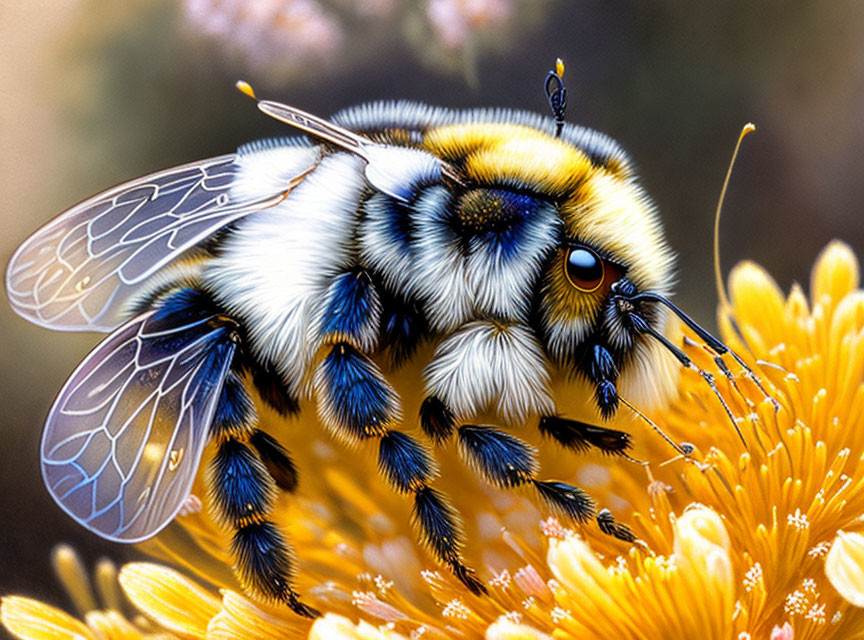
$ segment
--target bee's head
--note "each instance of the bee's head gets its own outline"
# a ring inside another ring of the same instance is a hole
[[[617,380],[635,359],[644,363],[642,369],[655,369],[659,343],[651,334],[663,335],[667,312],[654,296],[665,299],[672,287],[674,260],[653,205],[635,178],[625,155],[615,143],[595,132],[564,126],[562,136],[516,123],[468,123],[437,128],[426,135],[426,146],[458,168],[468,186],[448,205],[453,213],[453,254],[466,255],[468,284],[465,308],[472,308],[477,317],[495,317],[507,322],[532,322],[545,351],[561,368],[585,375],[598,389],[598,406],[609,415],[617,408]],[[451,309],[458,308],[452,297],[441,305],[442,328],[457,323]],[[436,274],[443,278],[448,269],[439,259]]]
[[[666,315],[656,301],[637,298],[638,294],[648,293],[666,297],[673,285],[673,255],[666,242],[654,209],[647,197],[629,174],[619,175],[599,169],[589,172],[580,184],[558,207],[562,230],[559,242],[547,264],[542,283],[538,307],[544,340],[550,353],[559,361],[566,362],[583,358],[586,348],[601,343],[622,363],[630,358],[639,344],[643,322],[662,333]]]

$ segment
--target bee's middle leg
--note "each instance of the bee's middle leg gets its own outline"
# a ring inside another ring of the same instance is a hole
[[[398,395],[368,354],[377,345],[377,329],[380,310],[380,299],[370,277],[360,269],[335,277],[325,296],[319,334],[326,351],[315,375],[315,387],[319,416],[324,424],[339,438],[351,442],[378,438],[378,468],[396,492],[411,495],[414,501],[413,520],[420,537],[437,559],[475,594],[485,593],[486,589],[473,570],[464,563],[460,552],[463,535],[458,514],[441,493],[429,485],[436,473],[433,458],[424,445],[409,435],[395,429],[401,421]]]

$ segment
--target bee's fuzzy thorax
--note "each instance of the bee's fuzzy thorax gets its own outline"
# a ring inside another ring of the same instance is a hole
[[[205,276],[208,285],[228,311],[246,321],[253,353],[282,373],[283,381],[296,395],[305,395],[301,385],[314,351],[314,308],[326,290],[329,276],[337,274],[342,266],[349,262],[357,207],[365,187],[358,158],[347,154],[336,154],[323,159],[314,172],[281,203],[261,216],[252,216],[243,222],[221,248],[218,256],[210,263]]]

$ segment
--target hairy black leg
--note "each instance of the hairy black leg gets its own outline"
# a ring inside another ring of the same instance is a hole
[[[434,467],[431,455],[420,442],[405,434],[397,431],[390,431],[380,438],[378,464],[380,470],[396,491],[413,494],[414,504],[412,518],[422,540],[438,560],[447,566],[461,582],[475,594],[486,594],[486,588],[471,568],[464,564],[460,552],[463,541],[462,527],[457,513],[442,494],[428,485],[434,474]]]
[[[556,416],[542,416],[539,422],[539,429],[542,434],[552,438],[564,447],[577,452],[583,452],[594,446],[604,453],[614,455],[625,455],[632,445],[631,436],[626,432],[588,424],[580,421],[572,420]]]
[[[594,515],[594,504],[588,495],[580,488],[558,481],[541,481],[536,478],[539,467],[536,450],[518,438],[490,426],[463,425],[458,430],[458,439],[460,451],[469,464],[489,483],[500,488],[510,489],[528,484],[532,485],[546,504],[555,511],[578,522],[584,522]]]
[[[608,454],[623,456],[632,460],[626,451],[631,447],[631,436],[626,432],[590,425],[582,422],[554,416],[545,416],[540,419],[539,429],[544,436],[549,436],[566,448],[579,452],[587,451],[592,446]],[[602,509],[596,516],[596,521],[601,531],[626,542],[634,542],[637,538],[627,526],[616,521],[608,509]]]
[[[429,328],[419,303],[415,300],[407,299],[400,299],[389,293],[382,286],[381,341],[380,347],[388,352],[391,366],[397,367],[413,356],[417,349],[429,332]]]
[[[287,450],[276,440],[264,431],[256,430],[250,435],[250,443],[255,450],[278,487],[285,491],[292,492],[296,489],[298,482],[298,473],[296,467]]]
[[[614,416],[619,406],[619,399],[617,391],[617,382],[619,374],[612,352],[595,336],[593,344],[588,345],[588,350],[582,359],[580,367],[595,387],[595,401],[602,417],[608,419]]]
[[[176,340],[176,332],[161,329],[180,326],[192,331],[203,322],[235,327],[230,339],[241,348],[232,352],[231,360],[221,362],[220,392],[209,428],[216,450],[208,472],[209,505],[215,520],[233,533],[230,551],[234,561],[234,570],[246,590],[262,599],[284,603],[301,616],[315,617],[317,612],[301,602],[291,583],[293,560],[291,550],[283,535],[270,519],[277,489],[274,479],[256,449],[259,445],[266,453],[280,452],[284,456],[270,455],[272,469],[285,473],[283,467],[291,466],[286,452],[256,429],[257,419],[255,408],[240,376],[245,369],[242,348],[241,328],[222,313],[206,293],[192,286],[168,293],[159,300],[150,331],[151,340]],[[170,369],[162,386],[169,386],[174,371]]]
[[[398,395],[367,353],[377,345],[378,318],[380,314],[380,302],[370,278],[364,272],[356,270],[333,278],[324,302],[319,335],[327,351],[316,373],[315,383],[319,415],[328,428],[343,440],[354,441],[378,438],[378,467],[395,491],[412,495],[414,501],[413,520],[420,537],[436,558],[475,594],[485,593],[486,589],[471,568],[464,564],[461,555],[462,535],[461,524],[455,511],[441,494],[428,485],[435,473],[432,457],[422,444],[410,436],[392,428],[400,421]]]
[[[336,435],[346,440],[363,440],[378,437],[378,468],[396,491],[413,495],[414,503],[413,519],[421,538],[438,560],[444,564],[474,593],[485,593],[485,588],[470,568],[461,559],[462,531],[458,516],[442,495],[427,484],[435,474],[431,456],[419,442],[410,436],[390,428],[397,420],[395,393],[371,361],[345,343],[338,343],[331,348],[332,362],[328,364],[329,354],[319,370],[319,413]]]
[[[255,362],[248,367],[251,371],[253,383],[258,391],[262,401],[284,417],[297,414],[300,410],[299,401],[290,391],[281,380],[280,374],[269,365],[265,365]]]
[[[239,376],[232,372],[226,380],[211,430],[211,435],[217,443],[217,449],[209,470],[210,503],[215,519],[233,531],[231,550],[235,569],[245,589],[263,599],[283,603],[303,617],[316,617],[318,612],[301,602],[291,584],[294,570],[293,554],[284,535],[270,519],[278,485],[259,453],[262,448],[270,454],[276,450],[286,458],[270,464],[284,474],[287,453],[267,435],[256,429],[257,419],[253,404]]]
[[[447,440],[452,434],[456,425],[456,419],[454,414],[445,403],[435,396],[429,396],[422,402],[419,413],[420,423],[421,427],[425,434],[437,444],[441,444]]]
[[[637,537],[628,526],[616,521],[612,515],[611,510],[603,508],[597,515],[596,520],[598,526],[603,533],[628,543],[636,543]]]

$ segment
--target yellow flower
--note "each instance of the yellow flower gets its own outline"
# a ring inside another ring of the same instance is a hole
[[[826,574],[832,585],[846,600],[859,607],[864,607],[864,537],[860,534],[839,531],[826,559]]]
[[[488,584],[489,597],[475,597],[445,571],[437,571],[408,531],[409,507],[372,473],[369,451],[343,452],[322,439],[285,437],[286,441],[301,441],[295,453],[301,468],[321,470],[295,497],[281,497],[274,518],[290,532],[300,560],[298,590],[325,615],[313,623],[246,597],[235,582],[226,557],[224,535],[203,512],[184,516],[143,549],[187,571],[195,581],[162,564],[132,563],[121,569],[118,582],[137,612],[124,619],[128,604],[115,603],[106,611],[95,611],[95,599],[79,603],[85,624],[51,607],[18,597],[4,598],[0,618],[18,638],[133,638],[160,632],[168,637],[233,640],[290,638],[387,640],[442,638],[562,640],[586,638],[776,640],[864,638],[864,491],[864,293],[858,290],[858,263],[848,246],[834,242],[823,251],[813,271],[809,300],[800,286],[785,297],[769,275],[752,263],[739,264],[730,275],[730,307],[719,309],[722,338],[759,376],[753,379],[727,355],[733,377],[727,378],[709,353],[689,336],[671,336],[699,366],[715,375],[718,389],[746,443],[742,443],[724,407],[696,369],[682,373],[677,399],[649,416],[677,441],[693,445],[689,459],[673,458],[668,447],[644,424],[621,412],[615,424],[636,434],[636,457],[652,462],[650,468],[593,454],[579,458],[549,449],[543,460],[544,474],[583,486],[636,532],[639,540],[632,546],[602,535],[594,526],[575,531],[551,517],[544,520],[527,496],[489,489],[476,481],[455,456],[444,456],[439,487],[452,492],[469,531],[465,554]],[[294,428],[272,416],[262,418],[279,436]]]
[[[691,505],[674,525],[674,551],[669,557],[634,554],[635,566],[631,570],[624,559],[608,568],[582,538],[572,536],[562,541],[552,540],[548,555],[548,564],[562,588],[556,590],[556,600],[567,615],[562,616],[556,635],[560,638],[611,637],[622,638],[732,638],[735,590],[729,538],[722,520],[714,511],[700,505]],[[614,625],[616,634],[608,635]],[[681,601],[686,593],[686,603]]]

